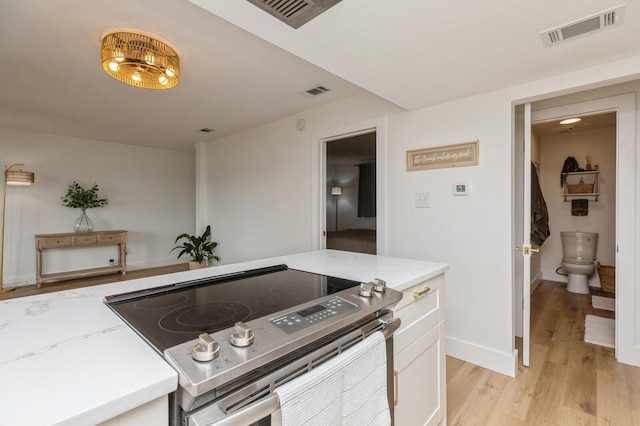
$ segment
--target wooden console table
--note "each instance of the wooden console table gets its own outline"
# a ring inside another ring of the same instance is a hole
[[[37,287],[40,288],[43,282],[56,280],[86,277],[120,272],[122,275],[126,275],[126,243],[127,231],[119,230],[111,230],[109,231],[101,231],[86,233],[73,233],[43,234],[35,235],[36,241],[36,271]],[[76,248],[92,247],[115,244],[119,245],[118,262],[116,265],[103,267],[80,270],[42,274],[42,250],[51,249]]]

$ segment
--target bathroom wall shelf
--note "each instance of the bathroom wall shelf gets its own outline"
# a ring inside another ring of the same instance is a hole
[[[597,202],[599,197],[599,170],[590,170],[588,171],[563,173],[563,193],[564,201],[567,202],[574,198],[587,198],[591,201]]]

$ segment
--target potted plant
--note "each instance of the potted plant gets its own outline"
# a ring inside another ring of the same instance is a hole
[[[177,249],[181,249],[178,255],[178,259],[183,255],[188,254],[192,257],[192,261],[189,262],[189,269],[198,269],[207,266],[208,261],[212,259],[217,262],[221,259],[213,253],[218,244],[219,243],[210,241],[211,229],[208,224],[203,234],[199,236],[195,235],[190,235],[185,233],[178,236],[174,243],[177,243],[179,240],[184,239],[181,245],[175,247],[170,251],[172,252]]]
[[[61,205],[72,208],[79,208],[83,211],[81,215],[74,223],[74,231],[80,233],[89,232],[93,231],[94,227],[93,221],[86,215],[86,210],[92,208],[103,207],[108,204],[108,198],[99,198],[98,193],[99,189],[97,183],[90,189],[85,189],[75,181],[68,187],[67,193],[61,198],[63,202]]]

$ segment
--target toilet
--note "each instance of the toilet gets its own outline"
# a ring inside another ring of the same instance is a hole
[[[562,248],[563,252],[562,265],[563,270],[568,274],[567,290],[572,293],[585,294],[589,294],[588,278],[595,270],[596,266],[595,262],[597,250],[598,238],[598,233],[582,232],[561,232]]]

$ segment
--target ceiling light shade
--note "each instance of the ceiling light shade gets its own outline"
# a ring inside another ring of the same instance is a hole
[[[581,118],[577,117],[573,118],[570,118],[562,120],[559,124],[565,125],[566,124],[572,124],[581,121]]]
[[[178,54],[168,45],[149,36],[130,32],[117,32],[103,36],[101,53],[102,65],[105,72],[114,78],[132,86],[150,89],[169,89],[174,87],[179,83],[180,71]]]

